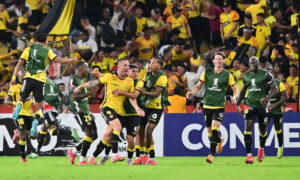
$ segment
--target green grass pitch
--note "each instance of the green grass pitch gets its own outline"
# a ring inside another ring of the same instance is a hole
[[[11,179],[15,180],[19,179],[24,180],[35,180],[33,179],[44,180],[50,179],[57,180],[65,180],[69,179],[90,180],[96,179],[101,180],[111,179],[116,180],[129,179],[127,180],[138,179],[144,180],[145,179],[157,180],[164,179],[176,180],[199,179],[203,180],[210,179],[223,179],[221,180],[233,179],[244,180],[246,179],[253,180],[257,179],[262,180],[274,179],[285,180],[300,179],[300,157],[284,157],[280,160],[275,157],[266,157],[262,163],[255,162],[253,165],[248,165],[244,163],[245,157],[215,157],[213,164],[207,164],[205,161],[205,157],[167,157],[157,158],[158,164],[157,166],[127,166],[126,161],[113,164],[109,161],[103,166],[96,166],[90,165],[86,166],[70,165],[68,157],[44,156],[37,159],[28,159],[27,163],[20,163],[20,157],[12,157],[4,156],[0,158],[0,179],[3,180]],[[77,164],[79,158],[75,159]]]

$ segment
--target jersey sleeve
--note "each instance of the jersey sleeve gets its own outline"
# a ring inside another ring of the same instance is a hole
[[[157,86],[155,87],[160,86],[158,87],[163,87],[163,88],[167,86],[168,80],[166,75],[164,75],[160,77],[159,76],[158,80],[157,80],[155,85]]]
[[[107,82],[108,82],[110,77],[112,76],[110,75],[112,74],[108,73],[106,74],[102,77],[99,78],[99,80],[101,84],[107,84]]]
[[[228,85],[232,86],[236,84],[235,80],[232,74],[230,72],[229,75]]]
[[[285,85],[281,82],[280,81],[279,88],[280,93],[281,92],[286,91],[286,89]]]
[[[76,79],[72,78],[71,79],[69,83],[69,90],[70,94],[73,93],[76,87],[79,86],[78,81],[77,83]]]
[[[266,77],[266,81],[267,85],[269,85],[273,83],[274,81],[274,77],[269,73],[267,73]]]
[[[203,71],[200,77],[200,81],[203,82],[205,82],[206,78],[205,80],[205,71]]]
[[[135,88],[135,90],[139,90],[139,89],[143,88],[144,84],[145,83],[141,80],[139,80],[136,85]]]
[[[22,59],[26,61],[27,63],[29,55],[29,51],[30,47],[27,47],[27,49],[26,47],[20,57],[20,59]]]
[[[234,11],[232,18],[234,19],[232,19],[234,22],[239,20],[239,14],[238,13]]]
[[[54,60],[57,56],[53,51],[54,50],[50,49],[49,48],[48,57],[50,60],[50,61]]]
[[[168,17],[166,22],[172,24],[172,17],[170,16]]]

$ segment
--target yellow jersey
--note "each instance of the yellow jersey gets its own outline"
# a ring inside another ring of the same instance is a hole
[[[291,26],[296,26],[297,24],[297,15],[298,17],[299,13],[294,13],[296,14],[292,14],[291,17]]]
[[[290,88],[291,96],[295,96],[298,95],[298,90],[299,78],[298,76],[296,77],[289,76],[286,80],[286,82],[289,86]]]
[[[46,71],[42,71],[42,72],[35,74],[32,75],[28,72],[26,72],[25,78],[31,78],[41,82],[46,83],[47,81],[47,76]],[[53,49],[49,49],[48,53],[48,57],[45,62],[45,64],[49,65],[49,61],[55,60],[54,59],[58,56],[51,50]],[[21,56],[20,55],[20,59],[22,59],[26,61],[27,62],[29,57],[29,53],[30,47],[26,47],[28,48],[25,48]]]
[[[136,39],[136,44],[137,42],[138,46],[139,59],[147,61],[151,59],[154,55],[154,50],[157,46],[157,45],[154,39],[151,36],[149,40],[145,39],[144,36],[141,36]]]
[[[147,22],[148,27],[151,27],[158,28],[165,25],[165,23],[160,19],[156,22],[151,18],[149,18]],[[153,32],[151,36],[155,41],[158,46],[160,44],[160,40],[161,32]]]
[[[184,61],[188,60],[188,56],[187,56],[182,52],[184,51],[176,52],[174,48],[172,48],[171,52],[172,50],[172,57],[171,61],[173,62],[174,61]]]
[[[143,67],[142,70],[141,68],[138,74],[138,79],[143,79],[146,73],[146,71]]]
[[[264,47],[267,37],[269,37],[271,34],[271,29],[266,25],[259,25],[259,23],[256,27],[256,35],[255,39],[256,39],[258,44],[258,48],[261,49]],[[268,50],[268,47],[267,48]]]
[[[176,75],[172,75],[172,76],[168,78],[168,92],[170,92],[174,90],[176,88],[177,84],[177,83],[174,82],[179,82],[179,80],[177,76]]]
[[[187,101],[185,97],[177,95],[172,95],[174,96],[169,96],[168,99],[171,105],[167,107],[168,109],[168,113],[186,113],[186,101]]]
[[[200,15],[200,2],[197,0],[193,0],[194,4],[196,7],[197,8],[193,10],[191,4],[192,3],[186,3],[185,5],[185,9],[187,12],[187,16],[190,20],[190,18],[194,18]]]
[[[157,98],[153,98],[146,106],[147,108],[158,109],[162,109],[162,92]],[[168,79],[166,75],[163,75],[159,77],[156,82],[154,86],[154,90],[152,91],[155,91],[156,87],[161,87],[166,88],[168,83]],[[145,83],[145,78],[143,80]]]
[[[38,7],[42,0],[26,0],[26,2],[29,6],[31,10],[38,10]]]
[[[239,20],[239,14],[234,10],[231,11],[227,14],[224,12],[220,14],[220,22],[223,26],[223,30],[224,36],[228,36],[227,35],[230,31],[232,28],[234,24],[234,22],[238,22]],[[238,31],[238,26],[235,30],[235,31],[232,32],[230,37],[237,37]]]
[[[273,28],[273,23],[278,21],[276,19],[274,16],[269,16],[269,17],[265,19],[265,22],[268,27],[270,27],[271,31]]]
[[[19,17],[18,21],[18,25],[17,32],[20,32],[20,28],[19,25],[24,23],[27,24],[28,22],[28,18],[22,16],[20,17]]]
[[[113,91],[117,89],[130,93],[134,92],[134,81],[131,77],[127,77],[123,80],[119,78],[117,74],[113,73],[108,73],[101,77],[99,79],[100,83],[104,84],[105,86],[105,96],[100,108],[108,107],[112,109],[118,114],[122,116],[126,115],[123,105],[125,98],[125,96],[116,96],[112,94]]]
[[[139,33],[143,32],[143,29],[146,25],[147,27],[147,18],[143,17],[140,18],[136,17],[137,27],[136,35],[139,35]]]
[[[19,115],[29,116],[33,116],[32,104],[33,104],[32,96],[30,95],[26,100],[21,109]],[[20,93],[22,86],[22,84],[15,84],[17,85],[13,85],[9,90],[8,95],[12,97],[12,101],[15,102],[19,101],[20,97]]]
[[[197,66],[200,66],[201,62],[201,59],[200,54],[199,56],[196,52],[193,56],[194,57],[190,57],[190,63]]]
[[[245,13],[250,13],[252,17],[252,24],[255,25],[257,24],[257,14],[262,13],[264,13],[264,9],[260,7],[263,5],[257,4],[254,4],[250,5],[247,9],[246,7]]]
[[[170,17],[172,14],[173,16],[172,11],[173,5],[172,4],[168,6],[167,6],[164,11],[163,14],[165,16]],[[185,6],[180,5],[180,7],[182,11],[181,12],[183,13],[180,13],[184,16],[188,15],[187,14]]]
[[[186,17],[182,15],[177,18],[176,19],[173,15],[168,17],[166,22],[170,24],[171,24],[171,28],[173,29],[178,28],[180,31],[179,37],[184,39],[188,37],[188,33],[186,28],[186,24],[188,24],[188,21]]]
[[[6,24],[9,20],[10,18],[8,13],[7,10],[2,11],[4,12],[0,12],[0,20],[1,18],[0,23],[0,30],[6,30],[7,29]]]

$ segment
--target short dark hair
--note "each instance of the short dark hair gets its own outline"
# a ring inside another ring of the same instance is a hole
[[[285,55],[285,54],[283,46],[279,45],[275,45],[274,48],[275,49],[278,51],[279,55]]]
[[[176,45],[183,45],[184,43],[182,38],[179,38],[175,40],[173,44]]]
[[[129,69],[139,69],[137,65],[133,64],[130,64],[129,67]]]
[[[169,64],[167,65],[162,69],[165,70],[172,72],[173,70],[173,65]]]
[[[38,42],[43,43],[47,41],[47,34],[43,33],[39,33],[35,35],[35,40]]]
[[[225,54],[222,52],[216,52],[214,56],[214,57],[218,55],[220,55],[224,60],[226,58]]]
[[[82,32],[81,30],[82,34],[88,37],[89,37],[89,32],[86,30],[82,30]]]
[[[162,60],[158,58],[156,58],[158,63],[159,63],[162,68],[163,66],[163,62],[164,64],[163,60]]]
[[[65,86],[66,85],[62,82],[57,85],[61,85]]]
[[[182,88],[180,87],[175,87],[174,90],[174,95],[181,95],[182,91]]]
[[[262,55],[259,59],[259,62],[262,63],[266,63],[267,61],[267,57],[263,56]]]
[[[294,69],[298,70],[298,67],[294,64],[293,64],[289,67],[292,68],[296,68]]]
[[[86,63],[85,61],[78,61],[76,65],[76,69],[78,69]]]
[[[119,59],[117,62],[117,64],[121,63],[123,61],[128,61],[128,59],[122,58],[123,59]]]
[[[29,10],[30,9],[26,6],[24,6],[21,10],[22,15],[26,14]]]
[[[263,13],[259,13],[256,15],[264,18],[265,18],[265,14]]]
[[[193,49],[193,46],[188,44],[186,44],[185,46],[184,44],[183,50],[189,50]]]

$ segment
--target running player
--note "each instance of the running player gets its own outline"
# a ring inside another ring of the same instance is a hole
[[[282,158],[283,154],[283,134],[282,130],[283,118],[283,105],[288,99],[288,97],[285,86],[281,81],[276,79],[275,81],[277,86],[279,90],[279,92],[276,96],[271,99],[270,100],[270,111],[268,115],[269,119],[269,123],[272,118],[273,120],[274,128],[277,135],[278,143],[277,159],[278,158]]]
[[[37,106],[37,111],[41,110],[43,106],[44,94],[44,85],[47,80],[46,70],[48,67],[50,61],[58,63],[69,63],[79,60],[75,57],[70,59],[58,58],[50,48],[46,47],[47,43],[47,35],[42,33],[35,35],[35,43],[29,47],[25,48],[15,69],[13,75],[10,85],[15,84],[16,80],[16,76],[20,69],[26,65],[25,69],[26,73],[20,95],[20,101],[18,101],[13,113],[13,119],[15,120],[18,118],[20,110],[30,93],[32,92]],[[40,112],[41,116],[43,114]]]
[[[141,151],[144,150],[146,154],[135,160],[134,164],[141,164],[156,165],[157,163],[155,159],[155,151],[153,138],[152,134],[154,130],[158,124],[165,107],[169,105],[167,94],[167,77],[161,70],[163,65],[163,61],[156,58],[152,58],[150,64],[150,68],[151,72],[147,72],[144,78],[144,88],[139,90],[143,96],[141,96],[141,100],[144,105],[145,113],[145,117],[141,118],[139,126],[139,136]],[[150,154],[150,161],[148,155],[148,154]]]
[[[219,129],[221,125],[223,119],[225,108],[225,102],[226,90],[229,85],[233,91],[233,96],[231,96],[231,100],[234,105],[236,103],[236,99],[238,95],[238,91],[233,75],[229,72],[223,68],[225,60],[225,55],[221,52],[217,52],[213,60],[214,68],[207,69],[200,75],[200,80],[194,88],[194,89],[186,94],[187,98],[191,100],[194,94],[198,92],[205,83],[206,90],[204,96],[204,112],[205,118],[208,134],[210,141],[210,153],[206,159],[206,162],[211,163],[213,162],[214,156],[217,148],[217,154],[220,154],[222,150],[222,145],[224,138],[219,136]]]
[[[121,122],[125,117],[126,113],[123,107],[124,99],[125,101],[125,96],[117,96],[112,93],[117,89],[124,91],[124,92],[133,93],[134,89],[134,83],[133,79],[127,76],[129,68],[129,64],[128,60],[124,59],[120,59],[117,64],[118,68],[117,73],[108,73],[103,76],[98,79],[100,80],[94,80],[81,85],[77,87],[74,91],[75,93],[80,91],[82,88],[93,87],[98,85],[101,83],[105,85],[105,97],[103,102],[101,105],[101,111],[103,116],[105,120],[108,125],[106,128],[104,135],[99,145],[102,143],[104,144],[111,141],[112,149],[113,154],[111,159],[112,163],[125,160],[121,157],[120,157],[118,153],[118,144],[119,138],[122,128]],[[130,101],[138,113],[138,114],[142,116],[144,115],[144,111],[137,106],[136,101],[134,104],[134,100],[130,98]]]
[[[85,83],[83,79],[87,77],[89,71],[89,67],[87,63],[83,61],[79,61],[76,66],[76,70],[75,75],[72,76],[69,83],[70,101],[70,108],[74,115],[76,120],[80,126],[85,135],[81,143],[80,143],[75,147],[67,152],[70,159],[71,164],[74,164],[75,159],[77,152],[81,151],[80,161],[79,159],[78,165],[87,165],[86,158],[87,151],[89,150],[91,144],[97,137],[97,131],[94,117],[91,113],[88,101],[88,96],[92,95],[92,91],[88,92],[87,88],[81,86]]]
[[[65,97],[63,93],[60,89],[59,86],[49,79],[48,79],[46,84],[45,85],[44,89],[45,95],[45,104],[43,105],[44,111],[44,122],[38,135],[38,146],[35,152],[33,152],[27,157],[32,158],[37,158],[42,147],[46,140],[47,129],[50,133],[52,135],[58,135],[57,122],[57,117],[60,112],[62,112],[62,108],[63,104],[65,101]]]
[[[258,150],[258,154],[257,158],[260,163],[264,158],[264,148],[267,137],[268,114],[268,106],[270,99],[274,97],[278,93],[278,89],[274,80],[273,76],[265,70],[258,68],[259,63],[259,59],[253,55],[249,60],[250,71],[246,72],[243,77],[243,87],[240,93],[236,106],[237,110],[241,113],[243,113],[239,105],[245,97],[246,92],[248,92],[247,96],[245,100],[245,107],[244,114],[245,122],[244,141],[246,149],[247,155],[246,163],[253,164],[253,159],[251,151],[252,139],[252,131],[256,118],[257,118],[259,124],[260,140],[260,146]],[[270,87],[270,93],[268,90]]]
[[[26,100],[20,110],[18,119],[15,120],[18,129],[14,131],[14,136],[13,141],[15,145],[18,140],[19,146],[20,144],[21,158],[21,162],[27,162],[25,148],[26,143],[28,136],[32,139],[36,139],[36,127],[35,128],[35,132],[32,132],[28,133],[32,127],[33,122],[34,120],[33,116],[32,103],[33,103],[32,96],[28,96]],[[20,69],[18,73],[18,77],[17,84],[14,85],[10,87],[9,92],[5,100],[5,104],[7,105],[11,105],[15,106],[20,96],[20,93],[22,86],[23,79],[25,75],[25,71],[24,69]],[[35,127],[38,123],[35,119]]]

